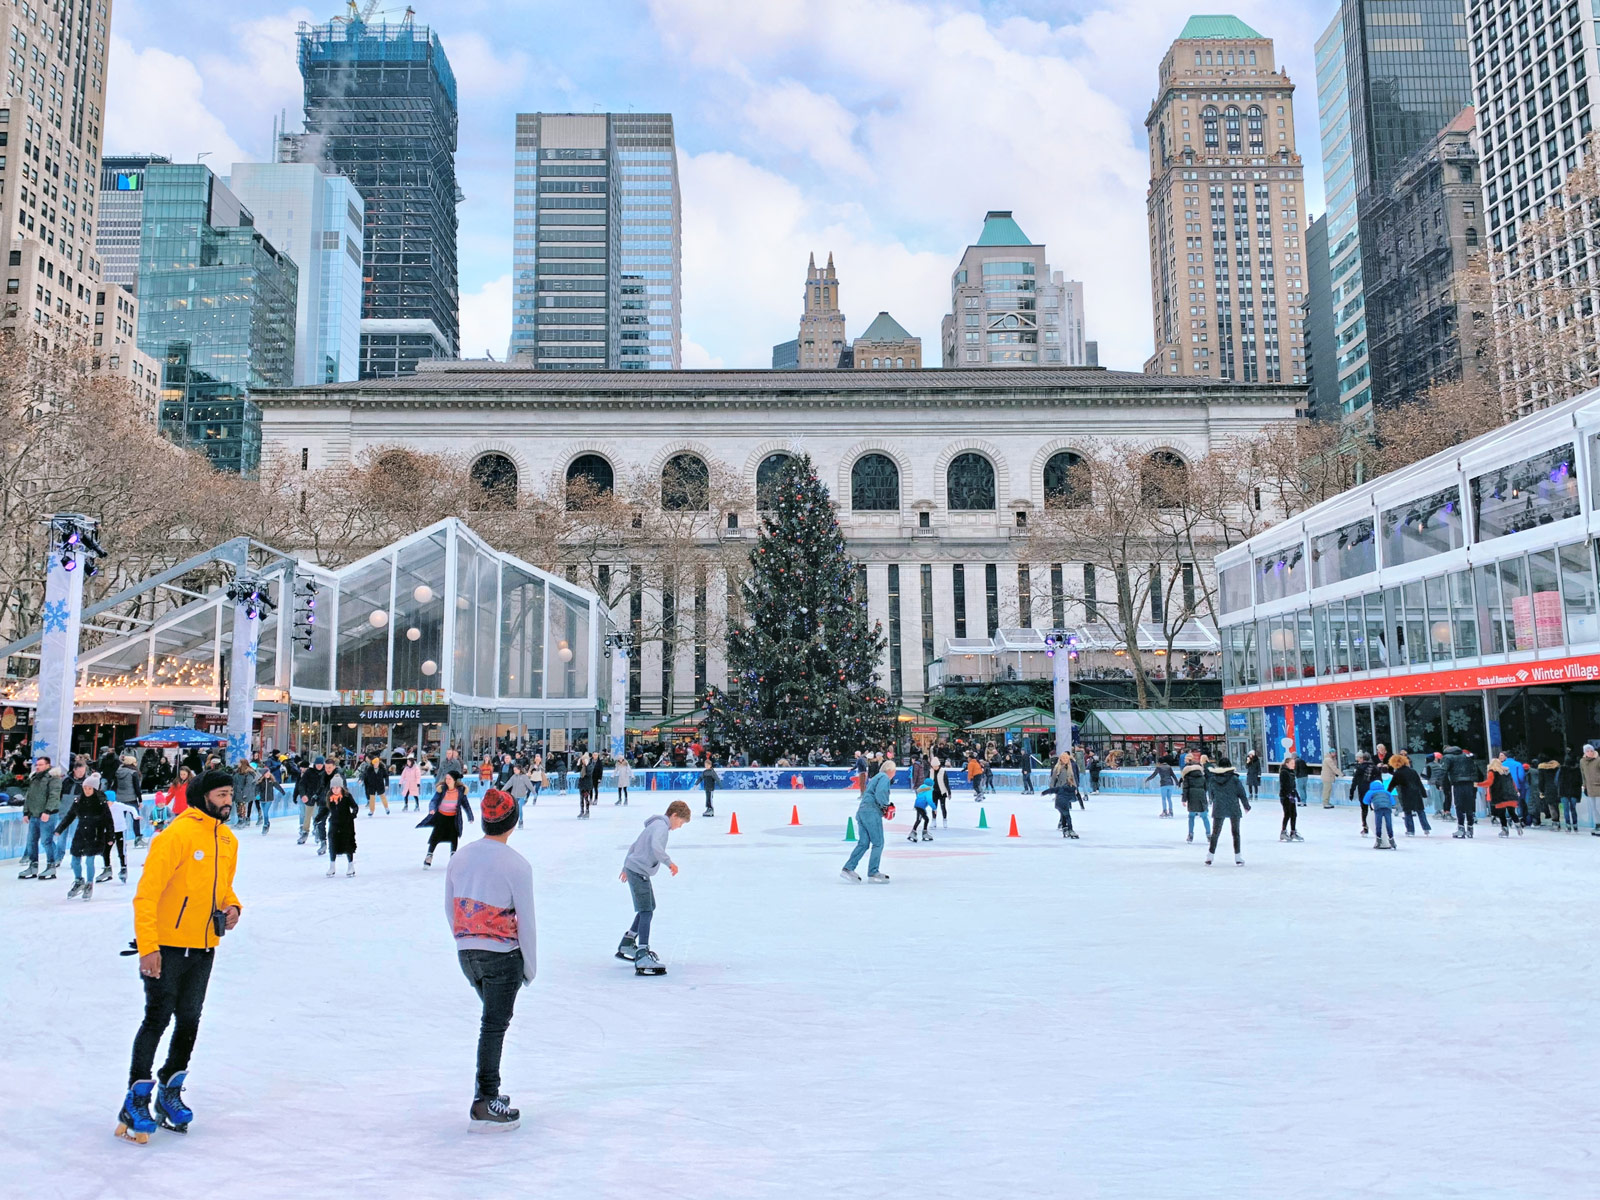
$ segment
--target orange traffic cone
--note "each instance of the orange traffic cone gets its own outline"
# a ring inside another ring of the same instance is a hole
[[[738,835],[740,832],[738,825],[737,816],[736,812],[732,814],[730,827],[728,831],[729,835]]]
[[[801,823],[798,814],[798,810],[797,805],[792,807],[791,821],[788,823],[792,826],[799,826]]]
[[[1020,837],[1018,829],[1017,820],[1014,814],[1011,817],[1009,829],[1007,837]]]

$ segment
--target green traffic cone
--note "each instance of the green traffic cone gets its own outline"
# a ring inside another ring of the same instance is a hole
[[[980,819],[977,828],[981,829],[985,829],[989,828],[986,815],[986,809],[980,807]]]
[[[855,842],[857,838],[853,821],[853,817],[847,817],[847,827],[844,840],[847,842]]]

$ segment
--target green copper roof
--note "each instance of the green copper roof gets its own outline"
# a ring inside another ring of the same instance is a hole
[[[888,312],[884,311],[879,313],[857,340],[870,343],[902,342],[911,340],[911,336]]]
[[[991,211],[986,214],[983,230],[975,245],[982,246],[1025,246],[1033,245],[1013,219],[1011,211]]]
[[[1229,39],[1261,39],[1261,35],[1236,17],[1229,15],[1195,15],[1190,17],[1178,40]]]

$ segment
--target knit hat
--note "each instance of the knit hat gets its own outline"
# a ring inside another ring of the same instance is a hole
[[[86,775],[82,785],[89,790],[100,790],[103,781],[101,775],[97,772],[91,772]]]
[[[229,772],[218,770],[208,770],[195,781],[190,784],[186,792],[187,802],[214,817],[220,816],[218,807],[210,798],[212,792],[222,788],[232,788],[234,783],[233,775]]]
[[[480,812],[483,830],[486,834],[495,835],[506,833],[516,825],[518,818],[516,802],[511,795],[497,788],[490,788],[484,792],[480,806]]]

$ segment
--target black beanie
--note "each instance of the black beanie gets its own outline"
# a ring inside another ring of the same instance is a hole
[[[232,788],[234,784],[234,778],[231,773],[217,770],[209,770],[202,774],[195,782],[191,783],[186,793],[187,802],[214,817],[218,816],[217,807],[209,799],[210,793],[223,787]]]

